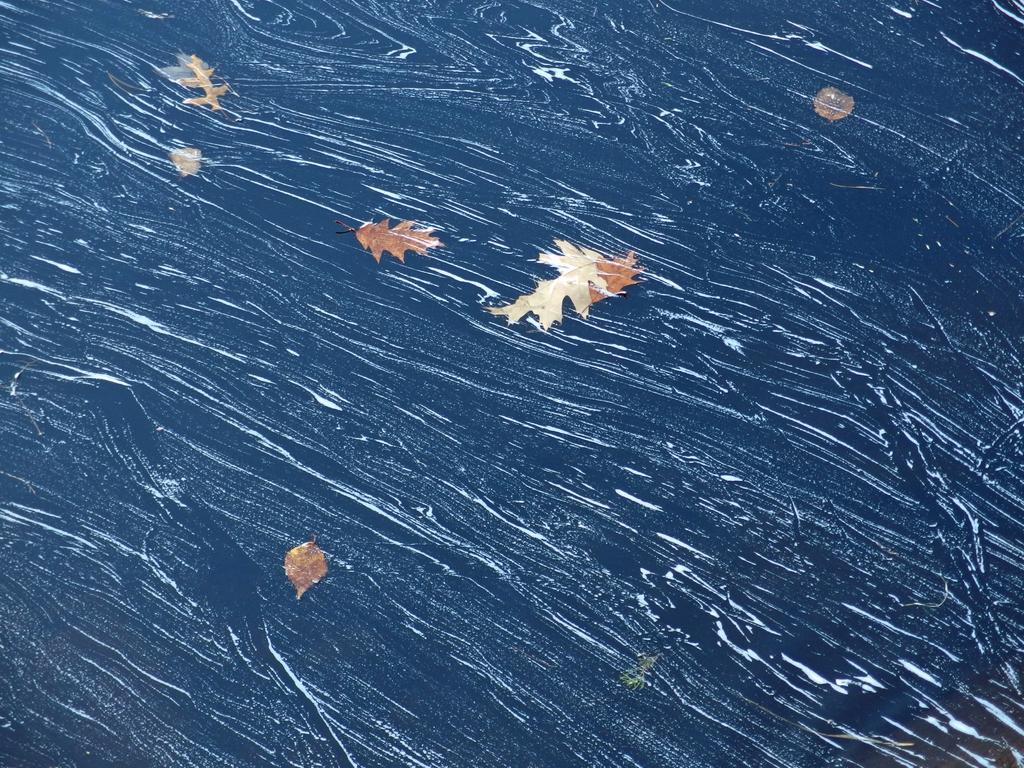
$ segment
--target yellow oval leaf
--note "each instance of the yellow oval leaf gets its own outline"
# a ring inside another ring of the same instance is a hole
[[[196,174],[200,171],[202,152],[197,148],[188,147],[173,150],[167,155],[177,168],[178,168],[180,175],[184,177]]]

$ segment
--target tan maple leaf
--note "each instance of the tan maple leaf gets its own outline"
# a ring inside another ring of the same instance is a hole
[[[318,583],[327,574],[327,563],[325,557],[314,538],[291,549],[286,553],[284,561],[284,568],[288,578],[296,589],[297,600],[314,584]]]
[[[162,68],[158,70],[165,76],[183,86],[189,88],[201,88],[204,92],[204,96],[185,99],[182,103],[190,105],[209,105],[213,111],[222,109],[219,103],[219,97],[230,90],[228,84],[213,85],[211,78],[214,72],[214,68],[209,67],[195,54],[188,56],[184,54],[178,54],[178,66]]]
[[[561,274],[556,279],[539,281],[534,292],[520,296],[514,303],[505,306],[488,308],[491,313],[506,316],[509,323],[515,323],[531,312],[536,315],[543,329],[547,330],[555,323],[563,320],[562,305],[567,297],[581,316],[586,318],[593,303],[617,294],[627,286],[636,283],[635,276],[643,270],[635,266],[635,255],[632,251],[622,258],[613,258],[589,248],[577,246],[565,240],[554,240],[561,253],[541,252],[537,261],[556,267]]]
[[[405,253],[410,250],[421,255],[426,255],[428,248],[442,246],[442,242],[432,235],[434,228],[428,227],[413,229],[416,223],[410,220],[403,220],[390,229],[390,219],[384,219],[378,222],[368,222],[357,228],[348,227],[346,231],[353,231],[359,243],[374,256],[379,264],[384,253],[390,253],[401,262],[405,262]]]

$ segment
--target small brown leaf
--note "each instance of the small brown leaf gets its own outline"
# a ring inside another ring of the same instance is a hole
[[[323,551],[316,545],[315,538],[291,549],[287,552],[284,561],[284,568],[287,576],[296,590],[297,600],[314,584],[318,583],[327,573],[327,564]]]
[[[168,156],[177,168],[183,177],[196,174],[200,171],[202,153],[198,148],[190,147],[171,150]]]
[[[428,248],[444,245],[441,241],[431,235],[435,228],[428,227],[414,230],[415,221],[405,220],[389,229],[390,219],[384,219],[378,222],[368,222],[355,230],[355,235],[360,244],[373,255],[379,264],[384,253],[390,253],[404,264],[406,251],[409,250],[425,256]]]
[[[635,252],[630,251],[624,256],[596,262],[598,274],[604,278],[606,284],[604,289],[598,289],[592,284],[590,288],[592,301],[596,302],[622,293],[627,286],[639,283],[635,278],[643,269],[635,266],[636,262]]]
[[[815,112],[820,116],[831,122],[842,119],[851,114],[854,108],[854,101],[853,97],[834,87],[824,87],[817,92],[813,104]]]

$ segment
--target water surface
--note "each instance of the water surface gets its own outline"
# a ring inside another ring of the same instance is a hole
[[[1022,456],[1021,315],[1024,167],[1021,157],[1024,9],[1014,0],[975,2],[451,2],[17,0],[1,4],[0,265],[0,762],[5,766],[413,766],[419,768],[1010,766],[1024,754]],[[634,249],[646,269],[644,283],[547,332],[485,313],[555,274],[534,259],[558,237],[616,253]],[[379,265],[336,225],[389,217],[435,226],[446,248]],[[194,93],[158,75],[181,52],[200,55],[232,88],[219,112],[181,103]],[[313,534],[329,557],[330,575],[298,602],[281,569],[284,552]],[[855,97],[854,114],[831,125],[812,111],[813,93],[829,84]],[[185,146],[202,150],[201,174],[182,179],[166,155]],[[642,654],[659,654],[643,688],[630,691],[618,678]]]

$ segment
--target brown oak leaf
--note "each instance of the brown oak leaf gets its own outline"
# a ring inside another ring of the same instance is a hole
[[[434,228],[428,227],[413,229],[415,222],[406,219],[389,229],[390,219],[384,219],[378,222],[367,222],[357,229],[349,228],[349,231],[353,231],[359,243],[374,256],[379,264],[384,253],[390,253],[401,262],[405,262],[405,252],[410,250],[421,255],[426,255],[427,248],[444,245],[441,241],[432,235]]]
[[[318,583],[327,573],[327,562],[322,550],[317,546],[315,538],[291,549],[286,553],[284,561],[284,569],[288,578],[296,589],[297,600],[314,584]]]
[[[211,80],[215,68],[208,67],[195,53],[189,56],[183,54],[178,54],[178,66],[162,68],[158,70],[165,76],[188,88],[201,88],[204,92],[204,96],[185,99],[184,104],[201,106],[205,104],[210,106],[212,110],[222,109],[219,103],[219,97],[230,90],[227,84],[214,86]]]

